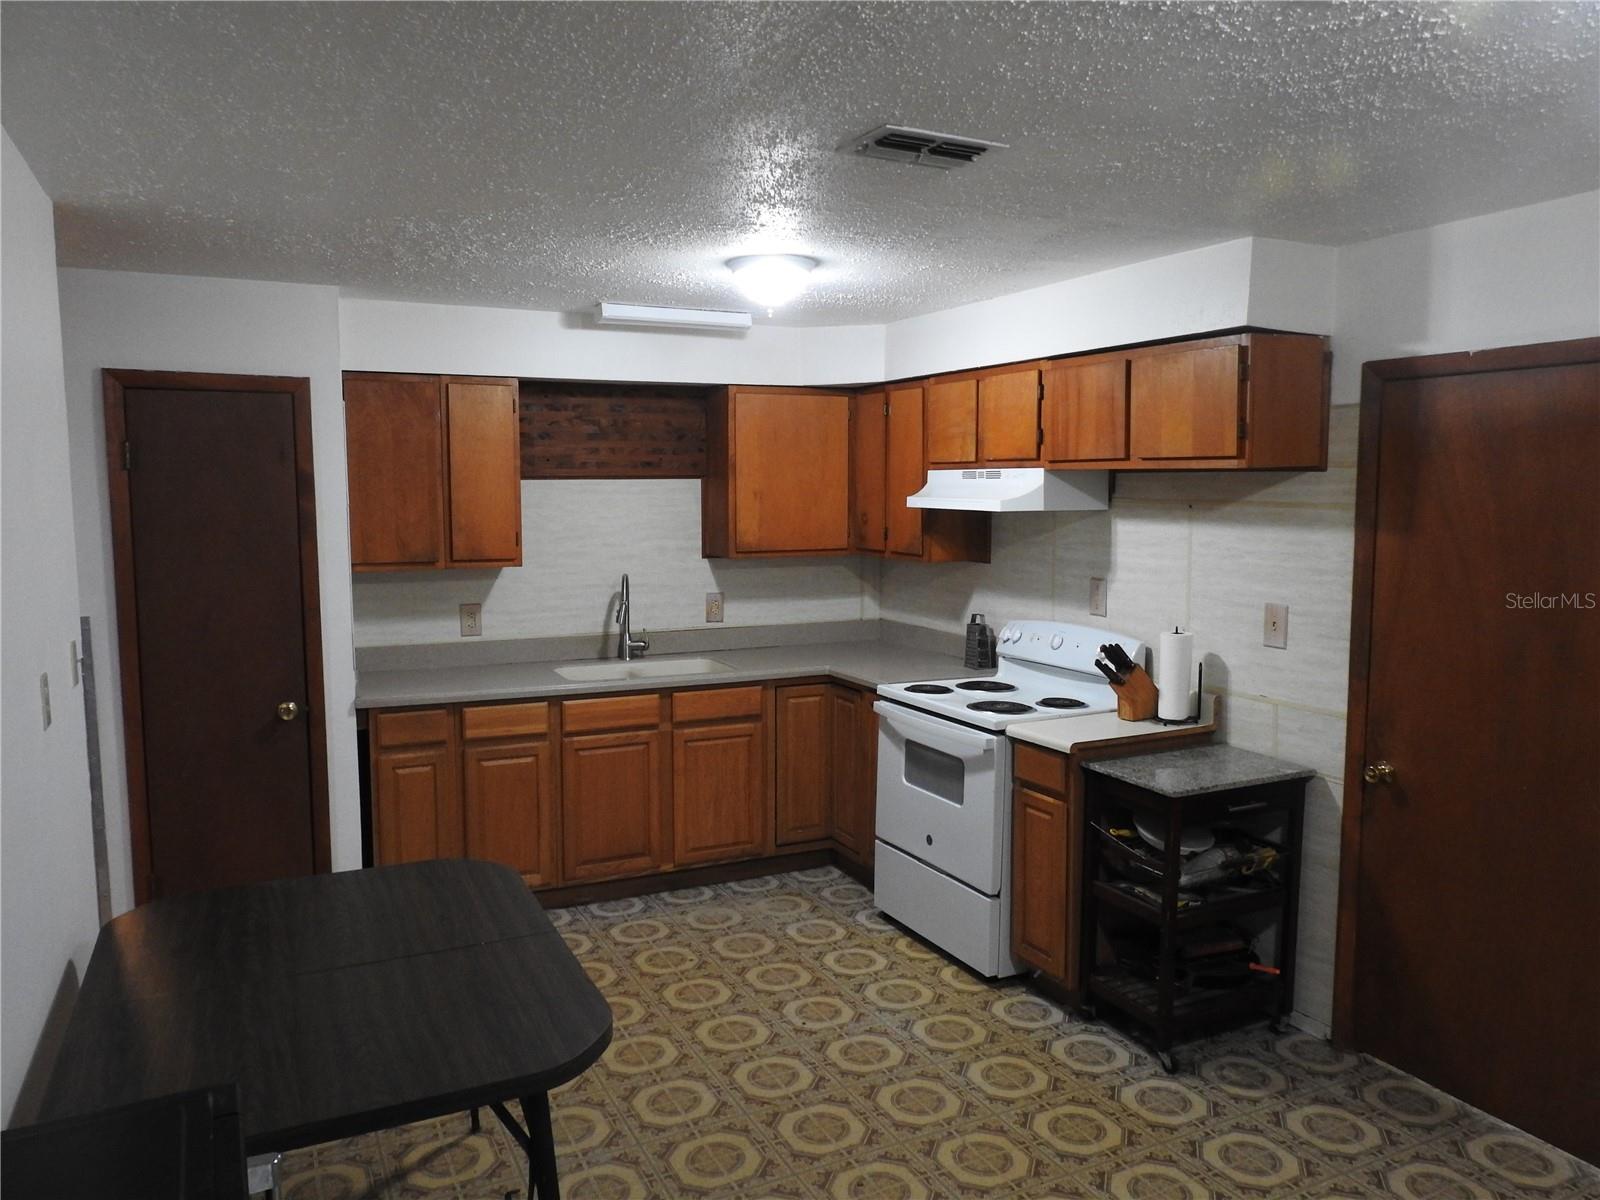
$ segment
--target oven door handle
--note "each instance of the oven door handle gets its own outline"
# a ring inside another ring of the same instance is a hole
[[[940,719],[923,717],[902,706],[886,701],[876,701],[873,709],[884,722],[893,728],[902,736],[966,761],[970,761],[994,754],[1001,740],[1000,735],[971,729]]]

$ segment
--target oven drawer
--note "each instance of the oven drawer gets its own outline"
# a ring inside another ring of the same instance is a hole
[[[1010,780],[1009,750],[1004,736],[928,716],[886,700],[873,705],[879,717],[879,744],[876,804],[876,831],[878,839],[987,895],[999,895],[1006,877],[1005,856],[1009,852]]]

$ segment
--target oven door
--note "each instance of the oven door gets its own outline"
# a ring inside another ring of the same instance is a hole
[[[1010,752],[1004,736],[931,716],[885,700],[873,705],[880,722],[876,808],[876,838],[989,896],[999,895],[1006,875],[1004,857],[1008,850]]]

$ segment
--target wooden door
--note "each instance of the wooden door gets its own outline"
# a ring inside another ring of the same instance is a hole
[[[562,784],[562,878],[566,883],[647,873],[662,866],[662,734],[655,729],[565,737],[563,741]]]
[[[557,806],[555,752],[548,737],[468,743],[463,750],[463,800],[466,856],[503,863],[519,871],[530,886],[541,887],[558,883],[558,853],[556,841]]]
[[[437,376],[347,374],[344,381],[352,565],[358,570],[391,569],[442,565],[445,559],[444,431],[440,402],[440,382]]]
[[[928,466],[948,466],[974,463],[977,459],[978,405],[976,380],[933,381],[925,388],[925,417],[927,462]]]
[[[515,380],[449,378],[443,381],[449,450],[448,506],[450,558],[454,565],[513,566],[521,564],[520,448],[517,385]]]
[[[776,842],[781,845],[829,838],[832,831],[832,777],[830,689],[828,684],[782,686],[775,690]]]
[[[1068,884],[1072,873],[1069,868],[1069,808],[1067,802],[1019,784],[1014,791],[1013,824],[1012,955],[1059,981],[1068,982]]]
[[[1175,459],[1236,458],[1240,452],[1239,429],[1242,414],[1242,368],[1244,350],[1236,344],[1135,356],[1132,360],[1129,385],[1132,456],[1142,459]]]
[[[703,863],[760,856],[766,850],[768,802],[766,784],[764,726],[758,719],[676,727],[673,731],[673,788],[675,861],[680,864]]]
[[[985,377],[980,381],[978,391],[979,461],[989,464],[1037,462],[1040,450],[1040,371],[1034,367]]]
[[[306,380],[107,371],[104,376],[109,475],[136,899],[300,875],[329,868],[325,741],[309,392]]]
[[[1600,1035],[1600,955],[1594,953],[1600,906],[1594,871],[1600,860],[1600,617],[1595,609],[1600,553],[1600,339],[1583,342],[1368,364],[1363,390],[1349,748],[1346,770],[1336,1033],[1359,1047],[1589,1161],[1600,1161]]]
[[[923,554],[923,511],[906,506],[906,498],[921,490],[926,482],[924,450],[924,396],[922,387],[892,388],[887,393],[886,543],[885,550],[891,554],[919,557]]]
[[[855,395],[852,399],[851,483],[852,505],[852,541],[855,549],[870,552],[883,552],[888,534],[886,502],[887,438],[888,409],[886,395],[882,390]]]
[[[733,397],[735,550],[747,553],[849,551],[851,540],[849,476],[850,446],[850,401],[845,394],[739,392]]]
[[[1128,360],[1119,357],[1080,364],[1068,362],[1051,366],[1044,372],[1042,409],[1043,459],[1051,465],[1114,461],[1128,458]]]

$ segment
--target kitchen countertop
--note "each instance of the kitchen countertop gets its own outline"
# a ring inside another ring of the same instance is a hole
[[[1183,797],[1308,778],[1316,773],[1311,769],[1229,745],[1217,744],[1151,753],[1085,764],[1085,769],[1164,796]]]
[[[1209,695],[1203,697],[1202,720],[1194,725],[1167,725],[1155,720],[1124,721],[1113,712],[1018,723],[1006,729],[1009,738],[1064,753],[1071,753],[1081,746],[1127,739],[1185,735],[1197,732],[1214,732],[1217,727],[1217,697]]]
[[[777,679],[832,676],[869,689],[885,683],[954,677],[982,677],[993,673],[965,671],[961,657],[882,640],[848,641],[704,651],[691,655],[645,655],[640,661],[663,664],[675,657],[712,658],[729,666],[728,672],[601,681],[572,681],[557,674],[555,668],[578,662],[530,662],[358,671],[355,705],[361,709],[519,699],[552,698],[613,693],[668,690],[681,687],[734,685]],[[578,661],[587,666],[607,660],[587,659]]]

